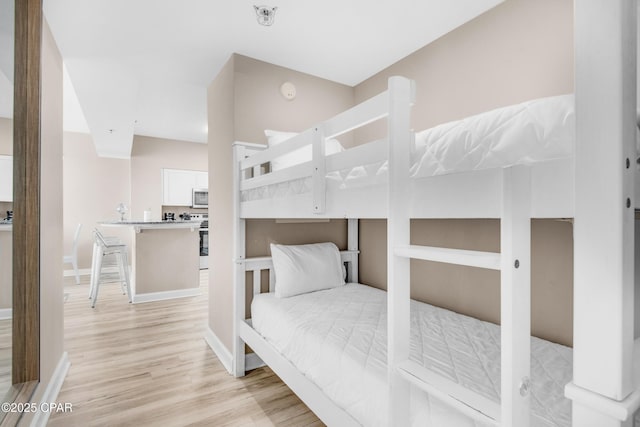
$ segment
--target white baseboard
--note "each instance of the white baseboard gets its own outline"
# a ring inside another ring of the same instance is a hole
[[[39,402],[38,409],[35,413],[30,425],[32,427],[45,427],[50,415],[50,411],[43,411],[39,409],[45,404],[57,402],[57,398],[70,366],[70,362],[68,358],[68,353],[64,352]]]
[[[227,371],[232,375],[232,362],[233,358],[231,352],[228,350],[211,329],[208,325],[205,332],[205,340]]]
[[[11,319],[12,317],[12,309],[10,308],[6,308],[4,309],[0,309],[0,320],[4,320]]]
[[[233,374],[232,365],[233,358],[232,354],[208,326],[205,333],[205,340],[227,371],[231,374]],[[266,365],[256,353],[249,353],[245,355],[245,371],[249,371]]]
[[[189,289],[166,291],[149,293],[137,294],[133,295],[133,302],[134,304],[165,300],[179,298],[198,296],[202,293],[199,288],[193,288]]]
[[[245,371],[248,371],[265,366],[267,366],[266,365],[259,356],[255,353],[249,353],[245,355]]]

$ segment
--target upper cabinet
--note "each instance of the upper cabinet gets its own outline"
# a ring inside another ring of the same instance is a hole
[[[0,201],[5,202],[13,202],[13,156],[0,155]]]
[[[163,205],[174,206],[192,206],[192,192],[194,188],[199,189],[208,188],[208,172],[187,170],[169,169],[162,169],[163,189]]]

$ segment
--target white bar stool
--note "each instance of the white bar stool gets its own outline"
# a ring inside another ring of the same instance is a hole
[[[103,236],[98,229],[94,229],[94,240],[90,288],[90,293],[89,297],[92,301],[91,307],[94,308],[96,303],[100,282],[103,263],[103,258],[108,255],[114,255],[118,264],[119,272],[119,281],[123,288],[123,293],[127,293],[130,304],[132,301],[130,279],[128,266],[127,245],[123,243],[117,238],[107,237]]]

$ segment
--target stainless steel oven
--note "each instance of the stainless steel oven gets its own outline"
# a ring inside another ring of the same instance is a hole
[[[200,237],[199,242],[200,269],[208,269],[209,242],[208,215],[209,214],[191,214],[191,219],[200,220],[202,221],[200,226],[199,233]]]

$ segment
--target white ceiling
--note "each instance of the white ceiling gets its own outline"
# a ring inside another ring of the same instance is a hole
[[[134,134],[206,143],[206,88],[233,52],[348,85],[355,85],[446,33],[498,4],[504,0],[327,0],[268,0],[267,6],[278,6],[273,27],[258,26],[253,5],[263,3],[245,0],[91,0],[44,0],[45,14],[61,52],[81,108],[77,104],[75,113],[68,110],[73,97],[65,94],[65,127],[80,130],[84,125],[77,112],[83,113],[100,155],[129,158]]]

